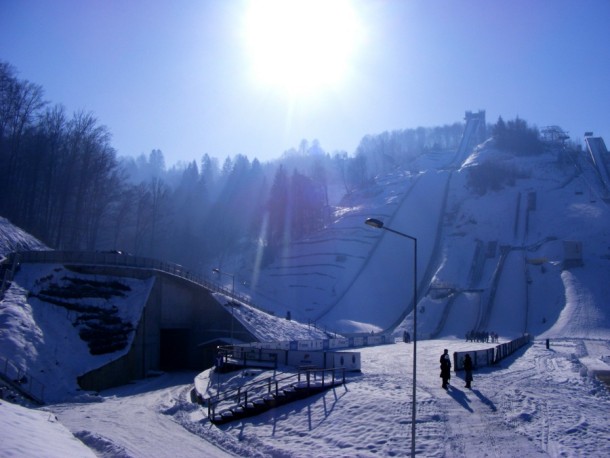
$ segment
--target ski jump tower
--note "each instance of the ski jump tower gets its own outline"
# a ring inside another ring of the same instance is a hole
[[[477,144],[482,143],[486,138],[486,127],[485,110],[479,110],[477,114],[471,111],[465,111],[465,119],[466,123],[464,131],[456,156],[456,162],[461,163],[465,160],[467,156]]]

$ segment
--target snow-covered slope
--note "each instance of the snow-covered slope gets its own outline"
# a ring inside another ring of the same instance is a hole
[[[144,307],[154,283],[154,276],[147,280],[78,273],[58,265],[36,264],[23,264],[18,269],[0,301],[0,362],[9,364],[28,378],[28,391],[37,398],[50,402],[77,397],[84,397],[77,383],[78,377],[126,354],[133,339]],[[260,341],[300,340],[321,339],[328,337],[325,329],[271,315],[245,305],[231,308],[234,318],[241,321]],[[0,225],[3,243],[1,252],[6,254],[14,250],[47,249],[40,242],[3,218]],[[228,299],[219,295],[218,300],[223,303]],[[0,371],[13,374],[2,366]]]
[[[65,426],[61,424],[53,413],[33,410],[6,402],[0,402],[0,434],[1,440],[0,455],[8,457],[43,457],[52,458],[79,457],[96,457],[94,453],[71,433]]]
[[[610,208],[603,198],[604,192],[594,167],[585,154],[578,156],[555,150],[529,156],[499,152],[489,140],[477,148],[457,170],[448,171],[450,155],[432,154],[418,158],[419,173],[395,172],[377,179],[375,184],[349,197],[337,211],[334,223],[313,236],[285,247],[284,253],[274,264],[260,271],[240,273],[255,279],[245,292],[257,303],[281,316],[290,311],[296,319],[320,323],[342,332],[368,332],[391,328],[400,334],[403,329],[412,329],[413,243],[396,235],[363,225],[367,217],[381,218],[387,226],[416,238],[418,242],[418,333],[423,337],[460,336],[475,328],[498,332],[508,338],[527,332],[538,335],[559,336],[581,336],[583,327],[571,325],[574,313],[591,318],[591,327],[585,326],[587,335],[610,337],[610,316],[605,305],[608,294],[605,278],[610,278],[610,248],[607,243],[610,230]],[[566,241],[582,249],[582,265],[566,265]],[[405,315],[405,321],[394,328]]]
[[[21,250],[47,250],[50,249],[37,239],[14,225],[4,217],[0,216],[0,261],[10,252]]]
[[[43,393],[32,393],[48,402],[76,396],[80,391],[77,381],[77,377],[118,358],[128,351],[143,309],[153,284],[153,279],[144,280],[86,275],[69,271],[61,266],[27,264],[22,266],[0,304],[0,357],[7,358],[17,367],[45,386]],[[88,292],[87,296],[64,297],[60,290],[76,292],[80,282],[98,282],[98,292],[103,288],[105,294],[97,297]],[[110,322],[108,334],[96,341],[94,333],[100,332],[106,320]],[[103,348],[109,338],[112,342],[113,348]]]
[[[418,343],[417,453],[423,456],[608,456],[608,393],[589,371],[608,371],[610,359],[608,298],[610,217],[593,169],[583,157],[571,162],[553,152],[530,158],[500,154],[488,143],[477,150],[459,170],[446,171],[441,157],[421,158],[419,174],[397,173],[378,179],[376,185],[360,192],[336,214],[336,224],[313,237],[286,249],[286,255],[268,270],[249,272],[254,280],[247,289],[257,303],[276,312],[273,319],[246,306],[234,308],[237,319],[279,341],[291,333],[283,326],[287,310],[295,319],[368,332],[391,320],[387,316],[410,312],[395,330],[411,329],[412,254],[409,240],[364,225],[365,217],[377,217],[393,228],[417,237],[423,251],[418,261],[420,289],[418,309],[419,337],[437,337]],[[73,438],[55,424],[55,416],[100,456],[310,456],[313,450],[324,456],[405,456],[409,455],[413,346],[402,344],[361,349],[363,373],[351,376],[347,386],[223,428],[212,427],[201,408],[188,402],[189,376],[170,374],[81,399],[100,402],[57,404],[43,414],[17,410],[1,401],[0,453],[87,456],[76,449]],[[92,363],[92,355],[75,347],[76,331],[62,339],[48,327],[66,318],[39,308],[35,298],[26,301],[26,290],[37,291],[34,280],[51,274],[24,270],[0,305],[0,350],[21,355],[34,369],[37,361],[58,361],[57,370],[37,374],[67,394],[76,374]],[[473,391],[463,390],[457,374],[448,393],[440,388],[437,357],[443,349],[472,349],[475,344],[463,342],[463,333],[482,323],[505,340],[526,330],[552,343],[549,350],[540,340],[494,367],[476,371]],[[488,160],[516,172],[490,182],[493,186],[477,193],[469,185],[470,173]],[[564,241],[582,242],[582,265],[565,265]],[[386,287],[400,298],[380,300]],[[450,184],[445,205],[439,197],[445,184]],[[435,190],[429,200],[426,192],[411,200],[422,189]],[[33,434],[27,439],[19,434],[23,427]],[[306,337],[309,327],[302,326],[297,331]],[[208,372],[210,384],[221,382]]]
[[[610,229],[610,206],[601,198],[600,182],[586,157],[574,158],[552,151],[536,156],[519,156],[497,152],[490,141],[477,148],[458,170],[447,170],[451,157],[436,153],[418,158],[419,173],[399,171],[377,179],[373,185],[345,198],[343,206],[336,211],[335,222],[324,231],[290,246],[276,263],[261,271],[251,270],[249,286],[237,285],[260,306],[275,313],[275,318],[245,306],[232,309],[237,318],[262,340],[289,340],[325,337],[324,331],[367,332],[392,328],[397,335],[413,327],[413,242],[393,234],[364,225],[367,216],[382,219],[388,226],[418,238],[418,334],[420,338],[463,336],[467,331],[477,328],[497,332],[506,340],[526,332],[543,337],[578,337],[610,339],[610,315],[608,310],[610,254],[607,242]],[[27,299],[28,291],[36,293],[38,280],[54,273],[29,272],[26,268],[2,301],[2,354],[14,357],[25,369],[42,371],[37,361],[55,361],[72,379],[100,364],[100,360],[82,367],[66,369],[71,358],[61,359],[74,344],[68,336],[61,343],[55,336],[65,333],[50,329],[64,315],[53,318],[36,298]],[[4,253],[17,246],[42,247],[39,242],[1,219]],[[564,241],[582,243],[582,264],[565,268]],[[150,285],[129,285],[145,296]],[[52,381],[59,393],[75,390]],[[477,187],[472,175],[482,170]],[[135,324],[137,316],[124,319]],[[293,321],[284,319],[289,311]],[[85,345],[74,332],[80,346]],[[55,372],[51,366],[46,377]]]

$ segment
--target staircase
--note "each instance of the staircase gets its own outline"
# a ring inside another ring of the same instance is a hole
[[[307,368],[292,374],[285,374],[281,377],[271,377],[244,385],[238,388],[225,391],[206,399],[197,396],[196,402],[208,406],[208,417],[213,424],[222,424],[256,415],[282,405],[320,393],[334,387],[345,384],[345,369],[315,369]]]

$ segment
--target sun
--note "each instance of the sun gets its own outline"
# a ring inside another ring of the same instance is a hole
[[[294,95],[307,93],[342,83],[348,75],[352,61],[361,39],[361,28],[353,2],[346,0],[252,0],[246,11],[244,28],[246,45],[253,76],[260,82],[282,89]]]

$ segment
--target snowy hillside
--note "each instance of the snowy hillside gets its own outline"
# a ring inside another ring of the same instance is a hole
[[[25,263],[19,267],[0,300],[0,361],[2,365],[0,372],[13,373],[3,365],[7,364],[26,374],[30,394],[47,402],[78,398],[89,399],[91,394],[82,392],[77,382],[78,377],[118,359],[128,352],[155,280],[151,277],[145,280],[133,278],[79,273],[59,265]],[[282,317],[272,316],[253,307],[233,307],[232,312],[254,336],[263,341],[322,339],[328,336],[323,330]],[[2,218],[0,226],[1,241],[0,252],[3,256],[14,250],[48,249],[33,237]],[[216,294],[219,303],[227,303],[227,297]]]
[[[579,158],[557,150],[538,155],[523,156],[496,151],[491,140],[477,147],[462,164],[453,164],[453,154],[431,153],[418,157],[407,171],[398,170],[378,178],[369,186],[343,198],[331,225],[310,237],[286,246],[281,257],[267,268],[245,263],[236,268],[236,289],[262,308],[282,318],[290,314],[293,320],[323,329],[344,333],[394,330],[396,335],[413,328],[413,241],[364,225],[366,217],[380,218],[387,226],[417,238],[418,300],[418,333],[421,337],[462,336],[471,329],[488,329],[510,339],[525,332],[543,336],[581,336],[583,327],[574,325],[575,320],[592,320],[585,333],[591,337],[607,338],[610,320],[604,304],[609,291],[604,280],[610,276],[610,248],[606,242],[610,228],[610,210],[604,199],[607,192],[585,152]],[[1,254],[20,246],[43,247],[39,242],[20,231],[9,231],[5,218],[0,223]],[[582,248],[582,264],[565,268],[567,242]]]
[[[249,275],[252,281],[238,287],[251,294],[256,303],[275,312],[275,318],[245,306],[234,308],[235,318],[268,339],[286,340],[294,337],[296,318],[305,323],[298,328],[301,338],[322,334],[308,322],[340,330],[369,332],[397,324],[396,333],[412,329],[412,242],[364,225],[366,217],[374,217],[418,239],[419,335],[424,339],[418,344],[417,453],[422,456],[607,456],[610,451],[606,418],[610,397],[595,375],[610,374],[610,326],[607,305],[610,258],[607,244],[610,219],[603,188],[585,157],[571,163],[554,153],[528,158],[500,154],[486,143],[455,170],[441,154],[419,158],[419,173],[397,172],[378,179],[375,185],[345,199],[332,227],[289,248],[279,262],[261,271],[240,272],[240,278]],[[104,392],[78,394],[75,377],[112,355],[91,356],[76,327],[62,339],[53,327],[74,312],[43,308],[35,296],[52,289],[41,278],[61,285],[67,275],[58,265],[45,271],[25,266],[2,302],[0,335],[2,355],[18,359],[50,387],[49,398],[84,401],[50,405],[38,412],[22,409],[0,400],[0,454],[60,456],[86,456],[90,449],[98,456],[211,456],[306,457],[314,450],[325,456],[406,456],[409,452],[413,346],[400,344],[362,349],[362,374],[350,374],[347,386],[276,409],[267,414],[219,428],[208,423],[205,410],[189,402],[189,392],[196,374],[168,374]],[[495,367],[476,371],[473,391],[462,389],[461,374],[454,374],[449,392],[440,389],[438,357],[444,347],[453,352],[488,345],[463,342],[463,333],[479,325],[500,333],[502,341],[526,331],[551,340],[550,350],[539,340]],[[509,173],[473,190],[469,174],[490,160]],[[128,282],[131,315],[122,318],[133,323],[150,286],[145,281]],[[564,242],[582,242],[582,262],[569,264]],[[208,370],[198,376],[209,385],[223,382]],[[7,228],[11,240],[31,240],[26,234]],[[83,448],[61,425],[65,426],[89,448]],[[250,374],[232,374],[247,381]],[[293,321],[282,318],[290,310]]]
[[[134,337],[136,327],[153,284],[153,279],[141,280],[126,278],[84,275],[69,271],[62,266],[44,265],[23,265],[0,304],[0,357],[7,358],[15,365],[28,373],[29,377],[39,381],[44,387],[44,392],[34,394],[49,402],[73,397],[81,394],[76,378],[126,354]],[[91,287],[95,283],[95,294]]]
[[[459,336],[474,328],[492,330],[508,338],[527,332],[543,336],[571,336],[610,337],[610,318],[606,305],[609,289],[603,278],[610,278],[610,248],[607,243],[610,227],[610,208],[603,198],[606,192],[587,156],[574,157],[556,150],[532,157],[498,152],[490,141],[479,146],[457,169],[451,169],[451,155],[433,154],[421,157],[411,169],[418,169],[417,173],[397,172],[377,179],[375,184],[346,199],[335,215],[334,223],[316,235],[286,247],[283,256],[265,270],[240,273],[253,279],[249,293],[257,303],[281,316],[289,310],[296,319],[321,323],[342,332],[367,332],[397,327],[396,332],[412,328],[413,248],[411,240],[363,225],[367,217],[379,218],[388,226],[418,239],[419,334],[426,337]],[[582,247],[582,264],[566,267],[566,242]],[[591,318],[590,327],[574,326],[574,319]]]
[[[10,252],[22,250],[47,250],[50,249],[34,237],[13,225],[10,221],[0,215],[0,261]]]

